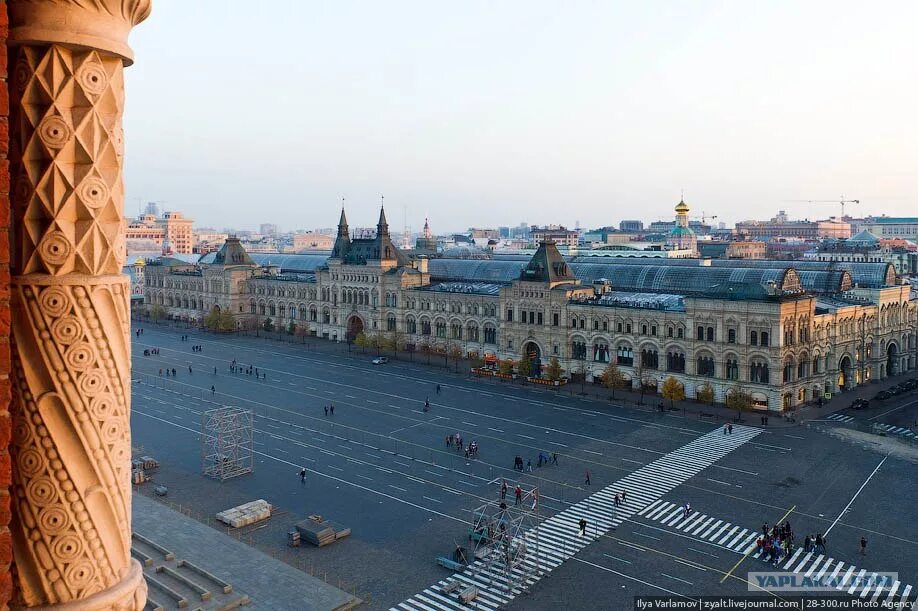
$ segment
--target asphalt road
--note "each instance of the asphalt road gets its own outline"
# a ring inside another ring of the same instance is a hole
[[[464,541],[475,507],[497,497],[501,480],[540,490],[540,517],[553,515],[717,428],[717,424],[634,410],[546,391],[488,384],[414,363],[370,364],[371,357],[252,338],[193,333],[183,342],[180,331],[150,326],[133,339],[133,443],[159,459],[186,498],[173,499],[199,506],[203,514],[226,508],[228,499],[264,498],[289,513],[287,528],[307,514],[318,513],[352,528],[353,536],[328,548],[296,550],[372,596],[372,608],[388,608],[450,575],[433,561]],[[840,562],[870,571],[898,571],[902,584],[918,584],[918,529],[914,519],[918,485],[912,463],[881,455],[801,426],[764,431],[658,499],[676,506],[690,501],[699,524],[675,526],[636,514],[559,566],[510,608],[616,608],[611,602],[639,595],[693,596],[749,593],[748,571],[764,570],[763,562],[703,538],[730,524],[750,533],[787,515],[798,535],[828,531],[827,573]],[[220,484],[203,479],[199,474],[201,412],[225,404],[250,408],[256,413],[255,473]],[[456,433],[480,445],[480,457],[470,460],[446,446],[445,437]],[[511,468],[515,454],[532,461],[533,471],[520,474]],[[539,452],[560,454],[558,464],[536,467]],[[229,372],[233,359],[268,377]],[[861,535],[869,539],[868,556],[859,558],[857,546]],[[177,369],[175,378],[158,374],[165,367]],[[159,348],[160,355],[143,357],[145,348]],[[298,471],[307,468],[307,483],[300,484]],[[334,415],[325,415],[324,407],[334,404]]]

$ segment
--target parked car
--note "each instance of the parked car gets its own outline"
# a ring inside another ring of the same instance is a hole
[[[388,357],[382,356],[378,357],[377,357],[372,360],[372,364],[380,365],[381,364],[385,364],[389,362],[389,361]]]
[[[862,398],[858,398],[853,401],[850,408],[858,410],[861,409],[865,409],[869,407],[869,401]]]
[[[885,391],[881,391],[874,396],[874,400],[880,400],[880,401],[888,399],[892,397],[892,393],[889,392],[884,390]]]

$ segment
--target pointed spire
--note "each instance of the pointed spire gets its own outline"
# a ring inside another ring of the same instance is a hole
[[[344,206],[344,197],[342,197],[342,204],[341,213],[338,225],[338,236],[348,237],[348,226]]]
[[[388,225],[384,209],[384,196],[381,196],[381,206],[379,220],[377,226],[377,232],[379,236],[388,235]]]

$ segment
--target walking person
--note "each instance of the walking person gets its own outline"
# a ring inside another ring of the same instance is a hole
[[[449,435],[447,435],[445,439],[446,439],[446,446],[448,449],[451,445],[451,436]]]
[[[217,368],[215,365],[214,370],[214,375],[217,375]]]
[[[585,485],[591,485],[591,475],[589,470],[586,470],[585,477]]]
[[[213,385],[211,386],[212,396],[216,395],[215,394],[215,386]]]
[[[518,484],[515,489],[515,505],[518,506],[522,503],[522,489],[519,484]]]
[[[302,468],[299,474],[301,479],[301,483],[305,483],[306,475],[306,471],[305,467],[303,468]]]
[[[555,452],[553,452],[552,455],[552,463],[553,465],[557,465],[558,463],[558,454]]]
[[[620,498],[618,494],[614,494],[614,498],[613,503],[614,503],[614,507],[619,507],[620,505]]]
[[[723,433],[724,435],[728,434],[728,426],[726,423],[723,428]]]
[[[436,394],[439,395],[441,394],[441,386],[442,385],[438,384],[436,386]]]
[[[623,506],[626,501],[627,490],[626,492],[626,490],[623,490],[621,494],[621,503]]]
[[[501,485],[500,492],[500,497],[501,501],[504,501],[508,490],[508,486],[506,480],[503,480]]]
[[[860,555],[865,556],[866,554],[867,540],[865,536],[862,536],[860,540]]]
[[[189,364],[188,371],[189,369],[189,374],[192,374],[192,368]]]
[[[172,375],[174,378],[177,374],[176,375],[176,370],[174,367],[172,370]]]
[[[329,413],[329,409],[327,405],[323,407],[325,408],[324,409],[325,415],[327,417]]]
[[[532,473],[533,469],[532,466],[531,459],[527,459],[526,467],[528,472],[531,473]]]
[[[728,433],[732,435],[733,430],[733,426],[732,424],[728,424]]]
[[[581,518],[578,523],[579,531],[579,536],[583,537],[585,534],[587,523],[585,519]]]
[[[329,407],[329,411],[331,416],[334,416],[334,409],[335,409],[333,404],[332,403]]]

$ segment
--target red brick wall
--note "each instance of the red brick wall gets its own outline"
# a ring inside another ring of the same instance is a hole
[[[10,202],[9,198],[10,182],[8,155],[9,141],[9,97],[7,81],[7,53],[8,21],[6,0],[0,0],[0,610],[6,611],[11,595],[12,585],[10,567],[12,557],[10,532],[8,528],[10,520],[10,502],[9,489],[11,474],[9,447],[11,428],[10,414],[8,410],[10,402],[10,286],[10,254],[8,228],[10,217]]]

